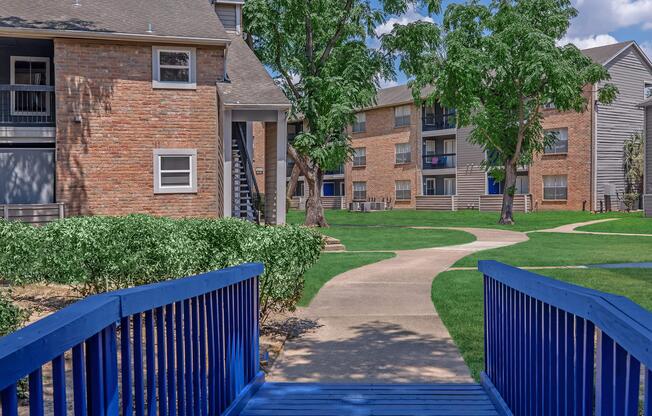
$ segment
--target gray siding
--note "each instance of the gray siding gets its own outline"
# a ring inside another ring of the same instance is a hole
[[[217,14],[221,21],[224,27],[228,31],[235,31],[237,23],[236,20],[236,6],[228,4],[216,4],[216,10]]]
[[[610,82],[618,86],[620,92],[616,101],[610,105],[598,105],[597,128],[597,195],[598,201],[602,199],[607,190],[613,185],[615,192],[623,193],[625,183],[623,163],[623,144],[632,134],[643,130],[643,110],[636,106],[644,99],[644,83],[652,80],[652,70],[644,62],[643,58],[634,48],[632,46],[607,66],[612,78]],[[615,202],[615,193],[611,197]]]
[[[481,165],[484,159],[484,152],[479,146],[469,143],[468,138],[472,128],[467,127],[458,130],[457,137],[457,178],[456,182],[457,192],[457,209],[467,209],[469,208],[478,209],[478,205],[479,197],[485,194],[485,187],[486,175]]]
[[[54,203],[54,180],[55,171],[54,156],[54,149],[22,149],[0,148],[0,204],[39,204]]]
[[[651,107],[647,107],[646,124],[645,145],[646,149],[645,172],[645,193],[652,196],[652,105]],[[649,208],[652,210],[652,207]]]

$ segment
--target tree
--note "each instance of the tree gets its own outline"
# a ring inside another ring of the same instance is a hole
[[[292,104],[292,115],[304,119],[304,131],[298,135],[288,149],[288,154],[295,162],[306,180],[308,193],[305,225],[327,227],[321,200],[321,190],[324,171],[336,168],[350,157],[352,150],[347,128],[353,121],[355,111],[373,103],[380,80],[395,78],[392,56],[379,49],[367,47],[367,39],[376,37],[375,29],[391,15],[405,13],[415,0],[380,0],[375,7],[370,0],[248,0],[244,6],[245,26],[250,36],[250,44],[262,62],[274,72]],[[422,0],[433,13],[439,10],[439,0]]]
[[[505,181],[501,219],[500,224],[513,224],[513,200],[516,192],[517,167],[532,164],[533,158],[556,140],[553,135],[545,134],[542,125],[544,105],[553,105],[560,111],[586,111],[593,93],[592,86],[610,79],[609,72],[602,66],[594,63],[580,52],[574,45],[558,46],[567,32],[571,20],[578,13],[569,0],[493,0],[487,6],[473,0],[463,4],[452,4],[445,10],[443,28],[423,21],[398,28],[382,40],[386,48],[395,52],[401,60],[400,68],[413,78],[412,87],[416,93],[426,86],[433,85],[433,93],[426,99],[431,102],[439,100],[448,107],[456,108],[458,126],[472,126],[469,140],[483,148],[488,156],[485,167],[498,181]],[[614,85],[606,83],[597,90],[599,102],[608,103],[614,100],[618,91]]]
[[[624,153],[625,187],[625,192],[623,197],[623,201],[628,211],[634,210],[637,200],[638,202],[643,192],[644,164],[644,139],[642,133],[635,133],[630,138],[625,141],[623,149]]]

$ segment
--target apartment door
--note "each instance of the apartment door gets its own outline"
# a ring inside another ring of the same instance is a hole
[[[425,183],[425,195],[428,196],[436,195],[436,179],[434,178],[426,178]]]
[[[444,140],[444,152],[447,156],[446,157],[446,167],[449,168],[454,168],[455,166],[455,140],[449,140],[451,139],[447,140]]]
[[[455,195],[456,191],[456,179],[454,178],[444,178],[444,194],[447,195]]]
[[[323,196],[327,197],[334,196],[335,194],[335,184],[332,182],[324,182],[323,185]]]

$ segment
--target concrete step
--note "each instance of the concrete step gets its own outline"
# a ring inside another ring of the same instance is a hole
[[[325,244],[325,246],[323,250],[325,252],[339,252],[346,251],[346,247],[342,244],[340,240],[334,238],[329,236],[325,236],[323,237]]]

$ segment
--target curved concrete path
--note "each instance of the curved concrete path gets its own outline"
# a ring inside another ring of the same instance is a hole
[[[607,232],[581,231],[576,229],[586,226],[608,222],[620,220],[620,218],[612,218],[608,219],[604,219],[578,223],[564,225],[550,229],[529,231],[528,233],[544,232],[549,233],[558,233],[579,234],[602,235],[642,237],[652,237],[652,234],[618,233],[620,232]]]
[[[315,320],[318,325],[316,329],[288,342],[281,357],[277,360],[267,380],[274,381],[315,382],[472,382],[469,371],[431,302],[431,287],[433,278],[448,268],[459,259],[477,251],[511,245],[528,240],[524,233],[500,230],[459,228],[476,236],[477,241],[464,245],[396,252],[397,257],[349,271],[335,277],[323,287],[308,308],[298,311],[301,318]]]

